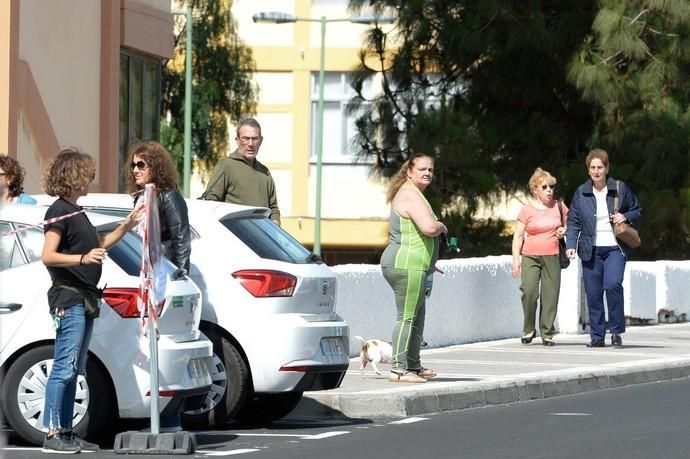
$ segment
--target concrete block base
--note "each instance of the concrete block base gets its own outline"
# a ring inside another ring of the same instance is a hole
[[[196,439],[194,434],[186,431],[154,434],[149,432],[127,431],[116,435],[113,451],[117,454],[136,454],[159,455],[186,455],[194,453],[196,449]]]

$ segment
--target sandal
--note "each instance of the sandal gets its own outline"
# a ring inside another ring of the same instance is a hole
[[[404,383],[426,383],[428,380],[420,376],[416,373],[411,371],[407,371],[404,373],[400,373],[395,371],[391,371],[388,380],[389,382]]]
[[[435,377],[439,374],[434,370],[428,368],[422,367],[420,369],[412,370],[408,370],[426,379],[430,379]]]

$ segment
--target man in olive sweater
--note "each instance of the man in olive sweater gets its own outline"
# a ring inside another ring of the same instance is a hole
[[[216,166],[203,197],[205,199],[254,206],[266,207],[271,210],[270,219],[280,226],[280,212],[277,202],[275,184],[268,168],[256,159],[263,139],[259,123],[253,117],[240,121],[237,127],[237,134],[236,141],[239,147],[226,158],[220,161]]]

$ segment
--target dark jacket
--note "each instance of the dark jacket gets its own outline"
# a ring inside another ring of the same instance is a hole
[[[587,261],[592,258],[596,229],[596,199],[593,192],[593,184],[591,178],[578,187],[573,196],[569,211],[567,222],[566,249],[576,249],[581,260]],[[634,225],[640,218],[642,214],[642,209],[636,196],[625,182],[620,181],[620,193],[618,203],[618,211],[624,215],[630,224]],[[609,214],[613,214],[613,206],[616,193],[616,182],[614,178],[608,177],[606,185],[608,189],[607,202]],[[631,248],[618,239],[617,241],[626,258]]]
[[[189,274],[190,266],[191,242],[188,209],[183,197],[175,187],[170,189],[158,192],[158,203],[161,226],[161,240],[163,248],[163,254],[174,264],[179,268],[184,268]]]
[[[191,243],[191,234],[188,216],[188,209],[185,201],[183,197],[175,187],[158,192],[158,207],[161,232],[161,242],[163,255],[179,268],[185,269],[189,274],[190,265]],[[137,195],[134,202],[135,207],[138,200],[141,195]]]

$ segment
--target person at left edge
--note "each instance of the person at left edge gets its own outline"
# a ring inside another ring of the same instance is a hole
[[[25,173],[19,162],[15,159],[6,155],[0,155],[0,204],[6,203],[7,204],[13,203],[24,204],[36,204],[37,201],[31,196],[23,192],[23,184]]]
[[[190,271],[191,241],[191,234],[188,216],[188,208],[183,197],[177,188],[178,175],[169,152],[159,143],[155,141],[145,141],[134,146],[129,153],[129,170],[127,176],[127,190],[135,194],[135,205],[141,195],[140,191],[148,184],[154,184],[156,188],[161,235],[162,254],[187,275]],[[182,430],[180,412],[170,412],[178,407],[166,407],[166,411],[160,417],[160,426],[163,431],[173,432]]]
[[[71,217],[44,225],[45,239],[42,255],[42,259],[51,277],[52,285],[48,292],[48,301],[56,332],[54,362],[46,385],[43,425],[47,430],[42,451],[50,453],[73,453],[98,450],[98,446],[79,438],[72,430],[72,426],[77,377],[85,374],[87,354],[93,327],[94,318],[87,315],[85,304],[98,289],[103,263],[109,249],[137,224],[141,216],[141,207],[136,207],[115,230],[103,237],[99,235],[85,213],[79,213]],[[91,156],[74,148],[68,148],[61,151],[47,167],[43,176],[43,186],[46,193],[59,198],[46,210],[45,219],[60,217],[82,210],[76,203],[79,198],[86,195],[90,184],[95,176],[95,162]]]

